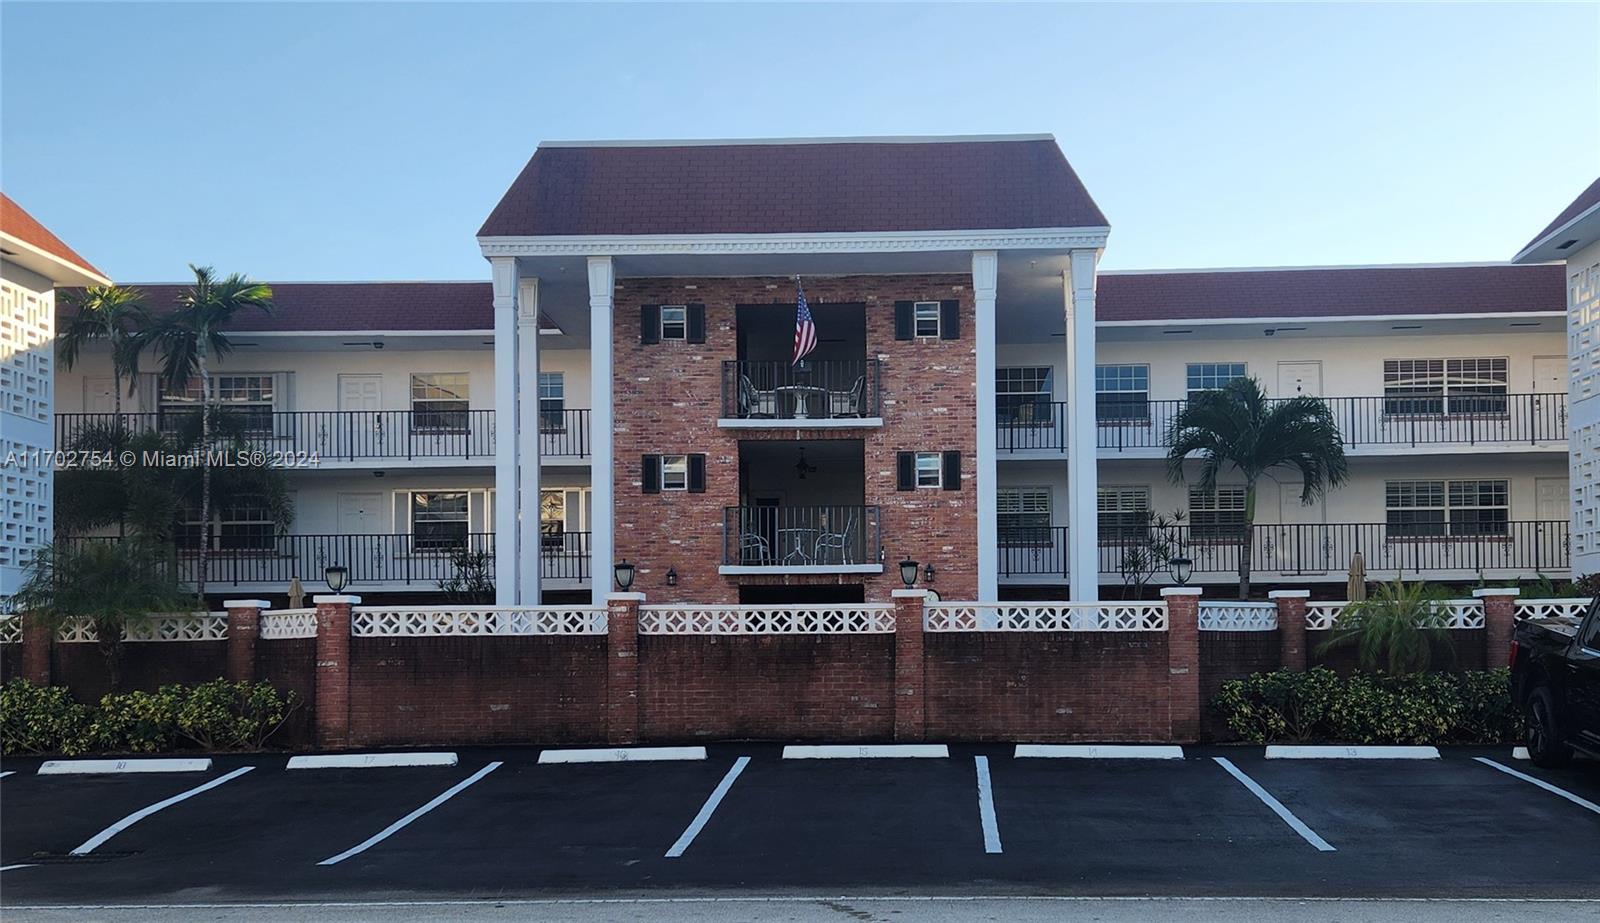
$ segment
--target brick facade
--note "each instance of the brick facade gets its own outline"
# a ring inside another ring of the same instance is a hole
[[[936,564],[939,591],[948,599],[976,596],[976,408],[975,309],[969,276],[949,275],[806,277],[806,294],[810,304],[865,304],[866,356],[881,358],[882,427],[862,429],[722,429],[716,425],[722,411],[722,362],[737,359],[736,310],[739,305],[769,305],[793,322],[796,283],[790,278],[619,279],[615,292],[614,355],[615,555],[638,563],[638,588],[659,596],[669,567],[680,579],[671,599],[711,604],[738,602],[740,584],[787,583],[865,584],[866,600],[886,603],[899,581],[892,565],[904,555]],[[840,438],[864,440],[865,504],[879,506],[886,568],[882,575],[802,575],[742,577],[722,576],[724,507],[739,505],[739,441],[765,439],[785,441]],[[958,450],[962,453],[962,490],[896,491],[896,452]],[[894,338],[894,303],[898,300],[958,300],[961,338],[899,341]],[[644,454],[706,452],[706,492],[641,493],[640,457]],[[640,306],[662,304],[705,304],[706,343],[670,341],[640,344]]]

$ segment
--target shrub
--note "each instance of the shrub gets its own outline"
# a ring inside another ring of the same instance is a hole
[[[1318,648],[1321,653],[1344,647],[1356,647],[1361,668],[1370,671],[1381,670],[1393,675],[1420,673],[1431,667],[1436,649],[1452,657],[1444,605],[1447,595],[1442,589],[1421,583],[1407,583],[1398,579],[1391,583],[1379,584],[1372,598],[1348,604],[1336,619],[1329,636]]]
[[[77,755],[94,749],[93,709],[72,699],[67,689],[60,687],[40,687],[21,679],[15,679],[0,686],[0,753],[8,755],[54,753]]]
[[[167,685],[154,692],[109,693],[95,707],[75,702],[65,687],[40,687],[19,679],[0,686],[0,752],[8,755],[53,753],[75,755],[94,751],[148,753],[168,751],[185,744],[205,750],[260,749],[300,703],[292,691],[285,697],[268,683],[229,682],[221,679],[193,686]]]
[[[1341,678],[1323,667],[1304,672],[1274,671],[1225,682],[1213,705],[1224,717],[1228,728],[1241,739],[1256,743],[1319,740],[1366,744],[1498,743],[1516,739],[1521,731],[1520,719],[1511,704],[1509,669],[1461,673],[1423,673],[1400,676],[1367,673]]]

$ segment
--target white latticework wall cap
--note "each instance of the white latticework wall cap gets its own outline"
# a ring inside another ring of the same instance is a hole
[[[1308,599],[1311,591],[1303,589],[1288,589],[1286,590],[1277,590],[1269,591],[1268,598],[1272,600],[1283,598],[1291,599],[1295,598]]]
[[[357,605],[361,603],[361,597],[357,595],[343,594],[334,594],[330,595],[316,595],[312,597],[312,601],[315,605],[334,604],[340,604]]]
[[[238,599],[234,600],[224,600],[223,605],[225,609],[251,609],[266,610],[270,608],[270,602],[266,600],[256,599]]]
[[[1520,596],[1520,589],[1516,588],[1485,588],[1472,590],[1472,597],[1480,599],[1490,597],[1516,597]]]
[[[609,593],[605,596],[607,602],[624,601],[633,601],[642,602],[646,599],[646,595],[641,592],[615,592]]]
[[[1197,587],[1169,587],[1160,589],[1162,597],[1181,596],[1193,596],[1197,597],[1202,595],[1202,589]]]
[[[926,598],[929,592],[925,589],[894,589],[890,595],[894,598]]]

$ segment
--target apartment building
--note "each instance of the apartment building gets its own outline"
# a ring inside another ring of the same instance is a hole
[[[435,599],[461,566],[460,549],[487,553],[500,606],[605,595],[622,560],[651,599],[716,604],[887,600],[905,559],[945,599],[1091,598],[1122,591],[1130,553],[1149,537],[1148,513],[1184,513],[1168,534],[1194,564],[1193,583],[1231,584],[1243,541],[1241,495],[1232,483],[1200,495],[1167,475],[1165,426],[1189,395],[1244,375],[1259,378],[1271,396],[1313,395],[1330,402],[1351,454],[1351,482],[1316,505],[1300,505],[1298,483],[1263,490],[1251,544],[1258,581],[1340,587],[1357,551],[1370,572],[1455,580],[1569,573],[1565,297],[1562,268],[1543,264],[1098,273],[1109,224],[1049,136],[543,144],[478,231],[490,283],[273,283],[277,313],[240,323],[215,396],[241,416],[262,448],[316,457],[288,470],[296,514],[286,535],[238,504],[185,534],[212,547],[206,582],[215,593],[281,596],[293,576],[312,587],[330,563],[350,567],[353,590],[370,599]],[[109,360],[93,355],[57,378],[57,445],[109,411]],[[163,394],[151,376],[123,404],[146,427],[193,412],[199,393]],[[793,361],[801,290],[816,330],[816,349]],[[171,303],[174,289],[150,285],[153,302]]]

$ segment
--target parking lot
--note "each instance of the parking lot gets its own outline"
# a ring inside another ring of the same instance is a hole
[[[952,747],[942,759],[792,759],[774,745],[726,745],[695,761],[541,764],[537,749],[463,749],[454,767],[286,770],[284,755],[223,756],[204,774],[37,775],[38,761],[7,760],[0,784],[0,884],[6,906],[90,903],[540,897],[561,895],[767,893],[1593,898],[1600,857],[1600,763],[1549,773],[1512,759],[1509,748],[1449,749],[1437,760],[1266,760],[1262,748],[1186,748],[1183,759],[1019,759],[1010,746]]]

